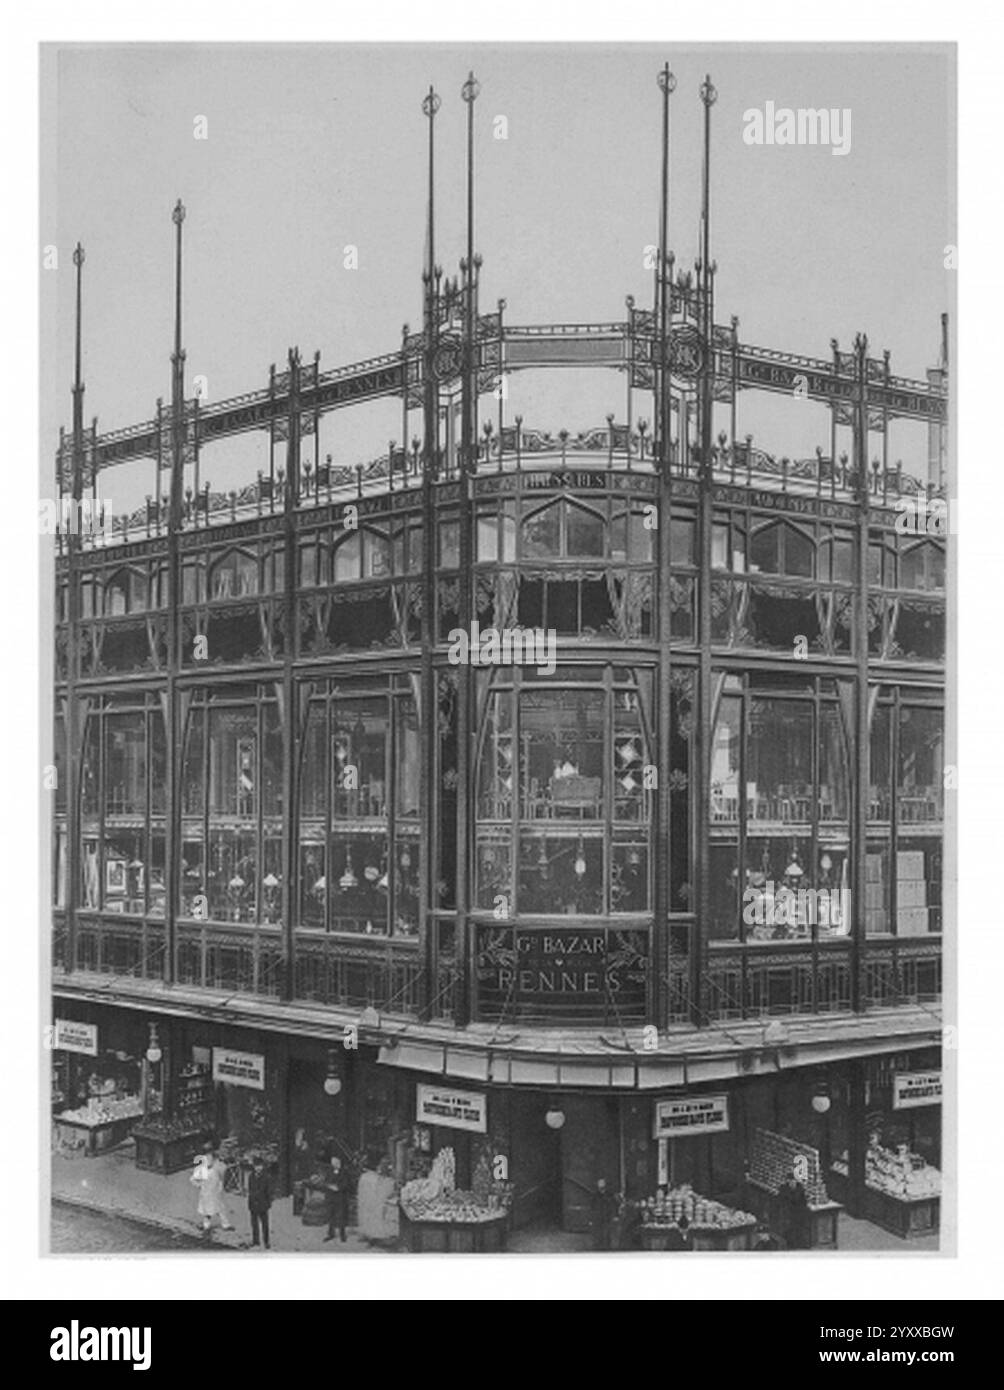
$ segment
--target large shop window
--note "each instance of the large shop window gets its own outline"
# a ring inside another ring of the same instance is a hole
[[[711,753],[710,810],[711,916],[710,933],[713,940],[758,942],[846,936],[851,928],[849,889],[849,777],[846,726],[852,692],[848,682],[764,676],[722,676]]]
[[[181,898],[182,915],[199,920],[236,923],[277,925],[281,918],[282,857],[282,728],[274,686],[230,688],[207,696],[201,692],[193,696],[186,723],[183,756]]]
[[[870,738],[869,832],[866,893],[866,934],[918,937],[942,932],[942,884],[944,785],[943,711],[935,694],[883,686],[873,703]]]
[[[649,732],[650,710],[647,677],[640,686],[627,671],[608,672],[601,688],[576,683],[582,677],[571,667],[559,671],[560,686],[540,686],[518,671],[513,687],[498,685],[485,673],[479,683],[480,729],[477,774],[476,906],[499,916],[571,916],[643,913],[650,909],[650,832],[654,795]]]
[[[162,710],[154,696],[136,701],[95,700],[87,714],[80,771],[81,780],[80,907],[117,915],[163,917],[164,905],[166,747]],[[57,825],[57,895],[60,901],[65,893],[65,826]]]
[[[391,689],[349,681],[316,689],[309,707],[301,761],[298,925],[303,929],[369,936],[415,937],[418,930],[418,879],[420,856],[420,788],[421,744],[416,693],[406,677]]]

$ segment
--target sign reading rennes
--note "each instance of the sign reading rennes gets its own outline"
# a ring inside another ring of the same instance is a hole
[[[615,1004],[619,1018],[638,1021],[645,1017],[648,937],[643,931],[562,928],[533,930],[483,927],[478,938],[479,1007],[484,1018],[506,1013],[574,1017],[604,1011]]]

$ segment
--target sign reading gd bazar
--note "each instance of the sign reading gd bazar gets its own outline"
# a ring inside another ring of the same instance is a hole
[[[645,931],[562,928],[526,929],[482,927],[479,937],[478,966],[479,1002],[485,1016],[514,1004],[536,1012],[570,1016],[616,1002],[618,1013],[625,1018],[644,1015],[648,960],[648,939]]]

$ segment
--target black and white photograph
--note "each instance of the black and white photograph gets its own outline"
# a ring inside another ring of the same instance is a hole
[[[42,394],[51,524],[51,1251],[427,1254],[951,1251],[953,1193],[944,1178],[943,1051],[954,1043],[942,972],[955,943],[952,824],[956,767],[945,699],[951,662],[954,56],[951,47],[153,45],[51,45],[42,61],[56,211],[48,253],[59,264],[53,377],[73,387]]]
[[[857,5],[830,17],[772,3],[686,16],[640,5],[622,16],[515,5],[492,15],[378,4],[367,15],[187,7],[85,14],[54,0],[11,23],[8,209],[10,488],[6,521],[9,954],[4,1010],[8,1299],[38,1303],[17,1337],[31,1359],[171,1376],[262,1374],[266,1342],[288,1372],[338,1374],[305,1301],[686,1301],[680,1368],[775,1354],[792,1375],[830,1362],[962,1364],[993,1328],[958,1305],[1001,1296],[996,980],[1003,965],[993,873],[1000,845],[999,568],[992,410],[999,356],[993,64],[1003,36],[919,2],[913,15]],[[198,1302],[225,1337],[205,1340],[174,1300]],[[760,1300],[786,1307],[784,1331],[767,1343]]]

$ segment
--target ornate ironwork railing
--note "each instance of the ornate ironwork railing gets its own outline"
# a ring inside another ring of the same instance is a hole
[[[865,1009],[883,1009],[905,1005],[935,1004],[940,1000],[942,987],[942,956],[940,942],[898,941],[886,946],[871,946],[867,948],[862,970],[862,1002]]]
[[[294,997],[299,1000],[351,1008],[371,1007],[390,1014],[418,1017],[422,1007],[424,967],[417,951],[387,943],[381,947],[363,948],[326,938],[303,935],[297,939],[294,975]]]
[[[604,425],[574,433],[564,429],[552,432],[514,424],[486,436],[477,446],[476,471],[480,474],[556,469],[637,471],[651,474],[657,466],[650,432],[611,421]],[[717,485],[756,486],[785,493],[851,500],[858,495],[859,477],[844,455],[834,460],[819,449],[814,456],[794,459],[771,454],[753,444],[752,436],[730,442],[721,434],[711,453],[712,478]],[[295,504],[301,511],[383,493],[419,488],[423,478],[423,462],[417,449],[392,448],[384,455],[363,462],[304,464]],[[284,469],[278,468],[274,477],[262,475],[236,489],[214,491],[208,482],[194,492],[189,487],[182,505],[182,526],[187,530],[251,521],[282,513],[285,488]],[[112,516],[101,501],[83,503],[81,517],[61,516],[56,543],[62,548],[67,528],[76,526],[86,547],[101,547],[166,536],[168,521],[168,498],[151,498],[128,514]],[[875,461],[865,483],[876,504],[894,506],[901,498],[942,499],[945,491],[927,485],[898,463],[883,470]],[[700,460],[675,446],[668,466],[676,477],[697,477]],[[440,483],[456,478],[456,461],[444,454],[436,472]]]
[[[178,924],[176,943],[176,976],[178,983],[230,993],[249,994],[274,998],[280,995],[284,967],[281,939],[278,931],[260,927],[243,930],[236,927],[195,926]]]
[[[163,977],[166,942],[164,923],[152,922],[129,922],[82,915],[77,922],[76,969],[89,973],[159,981]],[[64,969],[66,947],[65,924],[60,924],[55,931],[60,942],[59,951]]]
[[[474,1015],[484,1021],[563,1026],[629,1026],[654,1021],[649,1009],[649,932],[638,928],[586,928],[580,924],[550,928],[479,924],[475,928]],[[850,944],[712,950],[695,1011],[687,956],[671,954],[662,979],[664,1003],[659,1026],[685,1027],[697,1020],[704,1026],[771,1017],[850,1013],[852,1004]],[[356,1009],[371,1007],[391,1015],[452,1021],[460,1015],[463,975],[459,961],[442,954],[430,978],[417,944],[388,941],[360,944],[302,932],[296,942],[292,984],[293,1000]],[[175,978],[179,984],[213,991],[275,999],[281,996],[285,970],[280,932],[268,928],[178,924]],[[943,983],[940,940],[865,942],[861,974],[861,1006],[865,1011],[938,1004]],[[81,913],[77,931],[76,970],[87,974],[160,981],[166,972],[164,923],[117,920]],[[55,913],[52,936],[53,968],[59,974],[67,969],[67,932],[64,914]]]

